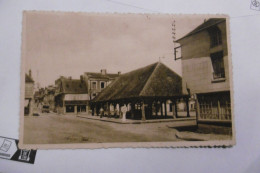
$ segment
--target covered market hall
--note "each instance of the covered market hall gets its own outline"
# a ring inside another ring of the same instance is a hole
[[[182,78],[176,73],[161,62],[158,62],[121,75],[112,83],[108,86],[96,97],[91,102],[92,116],[109,117],[120,118],[123,120],[130,119],[137,120],[164,119],[171,118],[175,119],[179,117],[178,112],[178,104],[182,103],[186,109],[185,117],[190,117],[189,104],[189,95],[182,95]]]

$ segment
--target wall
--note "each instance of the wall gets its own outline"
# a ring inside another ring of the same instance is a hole
[[[219,91],[226,91],[230,89],[229,82],[228,60],[228,56],[224,56],[225,76],[226,76],[225,81],[216,83],[212,82],[213,80],[213,70],[211,61],[210,57],[195,58],[182,61],[183,78],[182,83],[183,81],[183,93],[187,94],[187,86],[190,90],[191,94],[196,93],[203,93]]]
[[[229,72],[228,59],[226,30],[226,26],[225,21],[217,25],[221,31],[222,35],[222,45],[217,46],[213,48],[210,48],[210,38],[207,30],[202,31],[198,33],[185,38],[180,41],[182,48],[182,70],[183,76],[182,74],[183,80],[182,78],[183,92],[184,94],[188,94],[187,87],[190,89],[191,94],[196,93],[203,93],[221,91],[226,91],[230,89],[229,82]],[[224,58],[225,76],[225,80],[221,82],[217,82],[217,83],[213,81],[213,69],[211,61],[210,54],[219,51],[223,51]]]
[[[217,47],[211,48],[210,47],[210,38],[207,30],[203,30],[203,31],[197,33],[179,40],[180,45],[181,43],[182,60],[185,60],[195,58],[206,57],[210,55],[210,53],[215,52],[218,50],[216,49],[221,49],[223,50],[223,54],[225,57],[228,53],[227,46],[226,24],[225,22],[222,22],[217,25],[220,30],[221,30],[222,38],[222,45]]]

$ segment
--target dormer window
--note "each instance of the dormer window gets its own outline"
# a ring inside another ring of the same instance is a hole
[[[208,29],[208,30],[210,37],[210,46],[211,48],[222,44],[222,40],[221,33],[220,29],[216,26],[214,27],[212,27]]]

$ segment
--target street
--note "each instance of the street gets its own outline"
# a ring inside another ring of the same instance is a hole
[[[86,119],[77,117],[74,115],[60,115],[53,113],[41,113],[40,116],[25,116],[24,123],[24,144],[48,144],[71,143],[83,143],[126,142],[137,142],[160,141],[176,141],[176,130],[171,128],[166,127],[171,125],[171,122],[161,123],[135,124],[120,124]]]

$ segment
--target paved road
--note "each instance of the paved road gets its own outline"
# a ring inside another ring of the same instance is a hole
[[[171,124],[170,122],[164,123],[133,124],[119,124],[108,122],[104,122],[95,120],[91,120],[77,117],[74,115],[60,115],[53,113],[41,113],[40,116],[25,116],[24,123],[24,144],[47,144],[70,143],[89,143],[112,142],[137,142],[160,141],[177,141],[176,135],[176,130],[172,128],[168,128]]]

